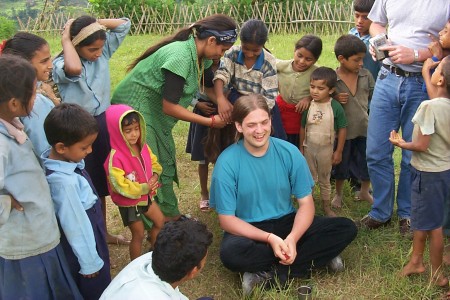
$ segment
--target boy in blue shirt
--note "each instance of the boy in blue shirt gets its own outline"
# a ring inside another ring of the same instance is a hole
[[[373,5],[375,0],[354,0],[353,4],[354,12],[355,27],[350,30],[349,34],[355,35],[365,43],[367,49],[366,54],[363,60],[363,67],[368,70],[369,70],[375,80],[381,67],[381,65],[378,61],[374,61],[369,51],[369,40],[371,37],[369,30],[372,21],[367,17]]]
[[[98,299],[111,280],[110,271],[109,253],[105,237],[106,230],[102,214],[101,203],[90,178],[84,168],[84,159],[92,150],[92,145],[98,135],[98,127],[95,118],[78,105],[64,103],[51,110],[44,123],[44,128],[46,136],[51,148],[43,153],[41,157],[45,166],[47,180],[49,184],[57,218],[61,229],[61,243],[73,276],[84,299]]]

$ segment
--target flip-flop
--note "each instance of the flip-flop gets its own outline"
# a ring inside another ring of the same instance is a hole
[[[200,210],[203,212],[208,212],[210,211],[209,200],[209,199],[205,200],[200,200],[199,207],[200,205]]]

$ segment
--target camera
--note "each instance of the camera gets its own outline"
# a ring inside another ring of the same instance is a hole
[[[374,49],[375,53],[375,56],[378,61],[382,60],[385,58],[389,56],[388,51],[383,51],[379,50],[380,47],[388,45],[387,44],[387,36],[383,33],[381,34],[379,34],[369,39],[369,43],[371,44]]]

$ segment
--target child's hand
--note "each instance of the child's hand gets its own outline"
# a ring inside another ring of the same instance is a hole
[[[297,103],[297,105],[295,107],[295,111],[299,113],[301,113],[305,111],[309,106],[312,99],[310,96],[308,96],[303,98]]]
[[[69,19],[65,24],[63,28],[62,37],[63,41],[65,39],[71,40],[70,31],[71,25],[75,19]]]
[[[226,126],[227,124],[231,124],[231,122],[227,122],[219,115],[214,115],[214,121],[213,128],[222,128]]]
[[[392,130],[390,134],[389,141],[394,145],[399,146],[403,143],[405,143],[405,142],[399,134],[394,130]]]
[[[338,151],[334,151],[336,152],[333,152],[332,159],[332,165],[334,166],[339,164],[342,160],[342,152]]]
[[[431,41],[428,45],[428,48],[432,55],[436,57],[440,60],[442,59],[443,55],[443,50],[438,38],[433,35],[429,34],[428,36],[430,37]]]
[[[18,210],[19,211],[24,211],[24,209],[21,205],[14,197],[10,195],[11,201],[11,208],[14,209]]]
[[[96,273],[89,274],[83,275],[85,274],[81,275],[85,278],[92,278],[96,277],[99,273],[100,272],[94,272]]]
[[[217,100],[218,106],[218,113],[221,119],[225,121],[227,123],[231,123],[231,114],[233,110],[233,106],[228,99],[227,99],[222,95],[223,96],[218,96]]]
[[[439,62],[435,62],[430,58],[428,58],[424,63],[422,69],[422,74],[430,74],[430,70],[434,69],[438,66]]]
[[[342,104],[347,104],[349,98],[349,94],[344,92],[342,93],[336,94],[333,98],[335,99]]]
[[[213,104],[209,102],[198,102],[196,105],[197,108],[204,114],[208,116],[213,115],[211,114],[215,113],[215,108]]]
[[[160,186],[158,180],[159,177],[157,173],[153,173],[153,174],[149,181],[148,182],[149,188],[152,193],[156,191],[156,189]]]

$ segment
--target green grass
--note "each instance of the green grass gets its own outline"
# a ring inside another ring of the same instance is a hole
[[[342,254],[346,267],[344,272],[337,274],[330,273],[326,270],[316,270],[310,280],[294,280],[288,290],[282,292],[257,290],[250,299],[297,299],[295,290],[298,286],[305,283],[313,285],[313,299],[420,299],[441,299],[443,291],[429,283],[429,271],[424,275],[399,278],[398,274],[408,260],[412,242],[401,238],[398,232],[397,220],[394,216],[391,226],[376,231],[360,230],[356,239]],[[180,187],[176,189],[180,204],[180,208],[183,213],[188,213],[206,223],[214,235],[214,241],[209,250],[208,260],[204,270],[197,278],[182,285],[179,289],[191,299],[207,295],[212,296],[216,299],[242,299],[240,276],[231,272],[223,267],[218,256],[222,231],[219,226],[216,213],[200,213],[198,206],[200,191],[197,173],[197,164],[190,161],[190,156],[184,153],[189,123],[179,121],[174,131],[180,182]],[[147,48],[161,37],[157,36],[129,36],[111,60],[111,74],[113,87],[124,77],[127,65]],[[292,56],[294,44],[302,35],[284,35],[282,36],[271,36],[266,46],[276,56],[282,59],[288,59]],[[344,206],[337,214],[357,220],[370,211],[370,205],[364,202],[355,202],[346,184]],[[324,50],[318,64],[335,68],[337,64],[333,51],[334,42],[338,36],[323,36]],[[119,266],[111,272],[115,275],[128,261],[128,247],[112,245],[110,249],[112,262]],[[121,233],[130,237],[128,229],[122,227],[116,207],[109,201],[108,206],[109,213],[108,224],[110,232]],[[48,38],[53,53],[57,54],[61,50],[60,41],[55,38]],[[317,203],[317,213],[322,214],[321,204]],[[399,150],[395,154],[395,161],[399,161]],[[428,249],[424,257],[428,263]],[[447,266],[444,271],[449,272]]]

